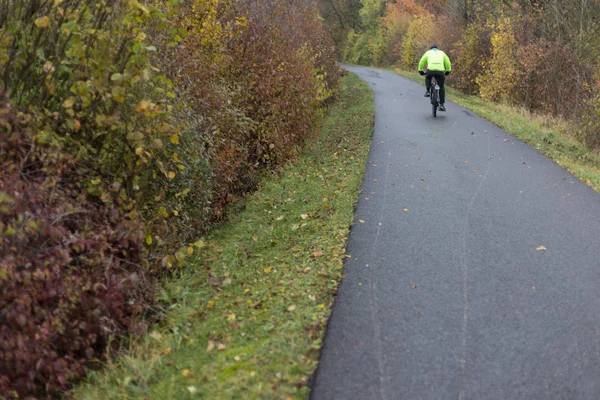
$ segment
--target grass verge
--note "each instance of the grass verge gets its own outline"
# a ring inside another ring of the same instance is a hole
[[[457,90],[447,86],[447,94],[452,101],[475,112],[536,149],[576,176],[600,193],[600,154],[591,151],[577,138],[577,131],[565,121],[554,117],[533,114],[521,107],[510,106],[485,100],[478,96],[464,94]],[[423,78],[417,73],[394,69],[395,72],[416,82],[424,83]]]
[[[266,179],[258,191],[244,200],[242,210],[231,216],[227,224],[197,244],[202,255],[164,284],[159,298],[168,310],[164,323],[152,332],[131,344],[129,350],[112,360],[100,371],[91,373],[88,380],[75,389],[75,397],[81,399],[182,399],[193,398],[222,399],[243,398],[278,399],[306,397],[309,378],[317,365],[323,334],[341,275],[346,242],[370,146],[374,116],[372,93],[366,84],[351,74],[342,79],[339,102],[332,107],[323,123],[319,135],[308,143],[307,150],[297,163],[288,167],[279,175]]]

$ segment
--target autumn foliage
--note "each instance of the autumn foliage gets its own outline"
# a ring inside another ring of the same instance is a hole
[[[226,204],[254,187],[260,174],[293,158],[326,104],[331,101],[338,84],[334,49],[312,2],[271,0],[262,2],[215,0],[137,2],[133,0],[69,0],[45,2],[27,1],[4,2],[0,10],[0,253],[0,397],[51,396],[67,391],[73,381],[84,375],[91,359],[101,358],[111,338],[123,333],[144,333],[153,301],[153,281],[165,272],[184,264],[186,257],[199,249],[193,244],[219,219]]]
[[[360,23],[346,28],[346,40],[338,40],[346,61],[360,64],[393,65],[414,71],[419,57],[434,43],[448,53],[453,63],[453,74],[448,78],[451,85],[471,94],[478,94],[487,99],[526,107],[530,112],[551,114],[573,121],[582,139],[593,149],[600,145],[599,85],[596,72],[600,66],[600,45],[596,35],[599,28],[600,5],[597,1],[587,2],[566,1],[558,2],[516,0],[511,2],[490,0],[396,0],[384,1],[360,0],[360,6],[343,4],[342,0],[321,0],[321,7],[327,12],[336,7],[328,22],[341,37],[338,14],[342,22],[351,21],[348,13],[354,13]]]

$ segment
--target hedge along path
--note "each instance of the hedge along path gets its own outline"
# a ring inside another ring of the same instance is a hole
[[[241,211],[233,215],[228,223],[204,239],[202,254],[163,287],[160,298],[169,310],[163,325],[133,344],[126,354],[109,362],[107,368],[91,374],[88,381],[75,390],[76,397],[82,399],[109,398],[224,398],[304,398],[308,391],[307,383],[317,364],[324,331],[341,275],[346,243],[370,145],[374,118],[373,98],[370,89],[354,75],[343,77],[339,99],[322,123],[320,134],[308,143],[307,149],[298,162],[285,168],[280,175],[266,178],[259,191],[237,206]]]

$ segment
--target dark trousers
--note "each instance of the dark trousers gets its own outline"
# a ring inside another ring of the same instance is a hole
[[[445,73],[442,71],[430,71],[428,70],[426,74],[426,86],[428,93],[430,89],[432,77],[435,76],[439,86],[440,86],[440,103],[443,104],[445,103],[445,90],[444,86],[445,80]]]

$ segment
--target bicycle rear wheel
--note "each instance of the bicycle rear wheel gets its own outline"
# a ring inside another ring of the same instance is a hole
[[[434,87],[433,83],[432,86],[430,90],[430,94],[432,109],[432,114],[434,118],[435,118],[437,114],[438,104],[438,99],[437,94],[434,88]]]

